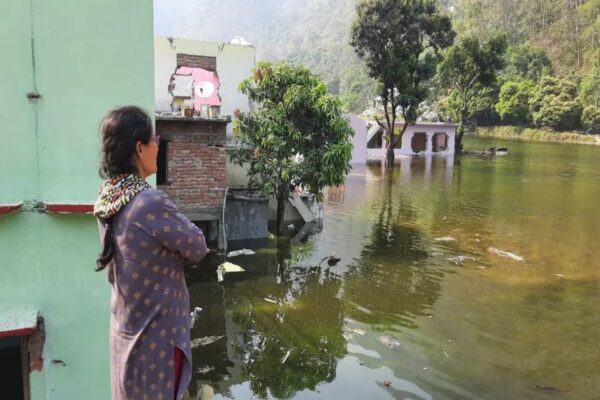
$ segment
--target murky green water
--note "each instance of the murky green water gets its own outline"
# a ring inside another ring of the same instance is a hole
[[[194,374],[191,391],[194,396],[205,383],[213,386],[217,398],[376,399],[478,399],[586,399],[600,397],[600,146],[552,144],[469,138],[466,148],[482,148],[499,144],[508,146],[511,154],[505,158],[462,158],[452,169],[443,158],[426,159],[416,158],[390,173],[375,165],[353,170],[344,188],[329,191],[324,206],[325,218],[322,230],[307,239],[296,238],[291,247],[278,251],[272,241],[255,256],[242,256],[231,260],[249,269],[244,281],[216,284],[211,265],[219,261],[214,258],[188,276],[192,305],[204,308],[193,332],[193,338],[206,338],[194,344]],[[309,269],[331,253],[343,259],[334,267]],[[521,262],[493,252],[495,248],[525,258]]]

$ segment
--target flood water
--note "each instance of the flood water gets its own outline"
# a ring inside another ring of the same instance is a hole
[[[217,284],[214,269],[220,261],[215,255],[187,275],[192,305],[203,309],[193,330],[194,373],[190,390],[193,398],[210,384],[217,399],[277,398],[282,399],[600,399],[600,147],[468,138],[465,148],[480,149],[494,145],[509,147],[508,157],[485,158],[467,157],[452,163],[443,158],[415,158],[388,172],[376,164],[354,169],[344,187],[332,189],[325,196],[323,225],[312,235],[297,234],[290,246],[280,246],[272,239],[255,254],[230,259],[249,270],[242,280]],[[334,254],[342,260],[336,265],[314,268],[324,258]]]

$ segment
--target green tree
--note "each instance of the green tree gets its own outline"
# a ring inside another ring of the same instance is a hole
[[[500,77],[506,81],[512,81],[529,80],[537,82],[545,75],[551,75],[553,72],[552,64],[550,60],[547,56],[544,50],[526,45],[516,45],[508,48],[506,55],[506,65]]]
[[[496,84],[497,73],[504,65],[503,57],[507,46],[505,34],[499,34],[482,44],[477,37],[470,36],[463,38],[447,51],[443,60],[438,67],[438,79],[441,86],[448,91],[448,115],[453,117],[459,124],[458,132],[455,143],[456,152],[462,152],[462,141],[466,128],[476,113],[490,106],[490,93]]]
[[[596,133],[594,134],[600,133],[600,108],[592,105],[593,106],[588,106],[583,110],[582,117],[582,124],[587,133]]]
[[[531,121],[531,113],[529,103],[529,99],[535,86],[533,81],[528,80],[519,82],[507,82],[503,84],[500,90],[499,99],[496,105],[496,110],[500,116],[503,122],[521,125],[528,125]]]
[[[252,76],[241,82],[238,89],[259,106],[255,111],[239,114],[236,120],[234,134],[239,146],[231,155],[232,161],[249,166],[249,185],[260,190],[267,195],[272,195],[277,201],[278,230],[283,222],[284,203],[296,187],[303,187],[321,200],[323,187],[343,184],[345,175],[349,172],[352,147],[350,139],[354,132],[342,113],[340,101],[334,96],[327,93],[326,85],[307,68],[286,63],[274,64],[267,62],[261,62],[254,68]]]
[[[433,0],[361,0],[356,7],[356,17],[352,25],[350,43],[354,48],[359,57],[365,61],[370,76],[379,83],[385,118],[384,122],[377,120],[378,124],[384,129],[387,146],[386,164],[394,166],[394,150],[408,126],[415,123],[419,113],[419,104],[427,98],[428,91],[424,83],[434,76],[439,51],[451,45],[455,35],[452,29],[450,18],[442,14]],[[402,129],[397,135],[394,130],[399,110],[404,122]]]
[[[592,105],[596,107],[600,107],[600,53],[599,57],[591,71],[587,74],[581,83],[581,98],[583,103],[587,105]]]
[[[578,128],[580,124],[582,109],[577,90],[578,86],[578,79],[573,75],[568,75],[561,78],[547,76],[543,78],[533,92],[530,102],[534,124],[539,127],[549,127],[556,130],[568,130]]]

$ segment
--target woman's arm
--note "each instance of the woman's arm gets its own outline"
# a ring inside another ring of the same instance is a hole
[[[186,217],[178,211],[175,205],[168,197],[165,193],[158,190],[149,190],[143,192],[143,203],[138,214],[137,226],[160,242],[166,248],[177,253],[182,257],[194,262],[198,262],[202,260],[207,252],[207,248],[205,238],[202,230],[195,225]]]

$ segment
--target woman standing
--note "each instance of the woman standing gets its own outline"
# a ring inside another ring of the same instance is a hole
[[[110,335],[112,400],[163,399],[182,399],[191,378],[190,322],[189,299],[183,268],[183,260],[199,262],[207,252],[204,233],[180,213],[164,193],[149,186],[145,178],[155,173],[159,140],[155,135],[151,119],[141,108],[130,106],[112,110],[105,117],[102,124],[102,157],[101,172],[107,180],[102,184],[94,209],[94,214],[98,219],[103,250],[97,260],[98,271],[107,268],[109,281],[112,287]]]

